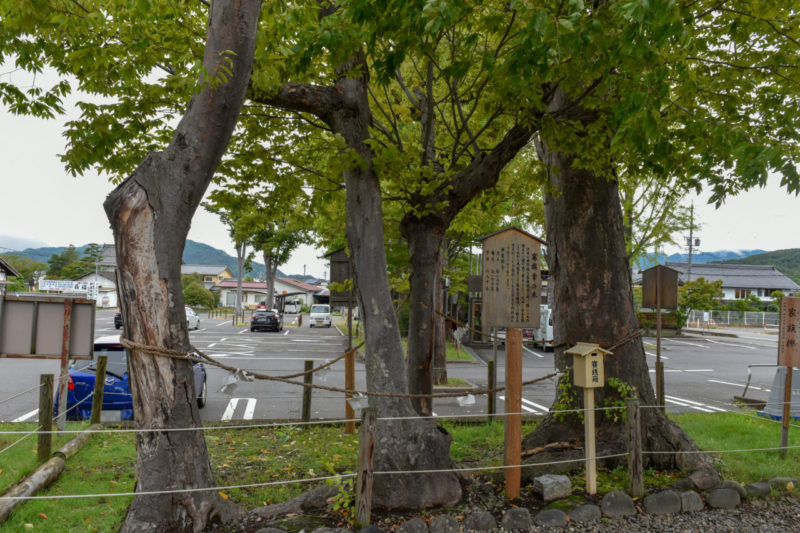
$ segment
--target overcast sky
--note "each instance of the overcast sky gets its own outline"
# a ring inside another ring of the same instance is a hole
[[[68,175],[58,157],[64,151],[65,141],[61,134],[65,118],[46,120],[12,115],[0,104],[0,231],[0,253],[19,246],[11,237],[34,240],[40,245],[64,246],[70,244],[78,246],[92,242],[111,243],[114,239],[101,204],[112,188],[108,181],[92,172],[77,178]],[[766,189],[751,191],[730,199],[718,210],[707,204],[707,196],[694,199],[696,219],[700,227],[701,251],[761,249],[770,250],[800,247],[800,239],[795,232],[800,229],[800,200],[780,189],[778,179],[771,179]],[[216,216],[206,212],[200,207],[193,222],[188,238],[224,250],[235,257],[235,252],[225,228]],[[288,263],[280,268],[287,274],[301,274],[305,264],[307,276],[322,277],[327,274],[327,263],[319,258],[325,251],[306,246],[294,254]],[[2,74],[9,69],[2,69],[0,75],[1,80],[21,84],[28,78],[18,74]],[[667,253],[679,251],[679,246],[666,248]]]

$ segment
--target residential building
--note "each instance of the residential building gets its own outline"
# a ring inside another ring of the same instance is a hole
[[[4,293],[6,285],[11,283],[7,278],[14,277],[19,277],[21,276],[19,272],[1,257],[0,258],[0,293]]]
[[[202,276],[203,283],[206,289],[210,289],[224,280],[231,279],[235,276],[228,267],[223,265],[189,265],[185,264],[181,266],[181,275],[185,275],[198,274]]]
[[[329,291],[319,286],[305,283],[291,278],[276,277],[275,284],[275,296],[279,298],[298,300],[304,305],[310,305],[314,303],[328,303]],[[266,299],[267,292],[266,281],[254,281],[252,282],[242,282],[242,303],[244,308],[253,308]],[[211,290],[220,292],[220,301],[222,306],[231,307],[235,305],[237,285],[237,279],[225,279],[214,285]]]
[[[96,273],[92,272],[84,275],[71,281],[80,282],[96,282],[98,285],[98,292],[96,302],[97,307],[110,308],[114,308],[118,307],[118,303],[116,279],[116,275],[114,271],[100,271]]]
[[[691,282],[701,277],[709,281],[722,281],[723,301],[730,301],[747,299],[751,295],[758,297],[761,301],[768,302],[772,301],[772,292],[779,290],[788,295],[800,290],[800,286],[772,266],[713,263],[706,263],[702,264],[691,264]],[[684,284],[687,280],[688,263],[667,262],[665,266],[679,271],[679,284]]]

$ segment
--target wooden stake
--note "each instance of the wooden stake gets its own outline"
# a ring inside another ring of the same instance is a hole
[[[312,387],[308,386],[305,386],[303,391],[302,408],[302,422],[309,422],[311,413]],[[313,373],[309,371],[313,369],[313,360],[306,360],[304,364],[304,372],[307,372],[304,376],[304,383],[308,385],[312,384],[313,380]]]
[[[369,525],[371,521],[372,490],[373,480],[373,466],[376,428],[377,422],[377,408],[372,407],[362,409],[362,416],[360,432],[358,461],[355,492],[355,506],[354,529],[358,530]]]
[[[92,408],[90,420],[90,424],[96,424],[100,422],[103,401],[105,380],[107,363],[107,355],[99,355],[95,375],[95,383],[92,404]]]
[[[64,302],[63,324],[62,335],[61,358],[60,377],[59,382],[60,390],[57,420],[57,426],[59,430],[64,430],[66,423],[66,415],[67,395],[69,376],[68,377],[69,354],[70,337],[71,333],[72,300],[67,298]]]
[[[584,388],[585,428],[585,444],[586,466],[586,479],[587,493],[592,495],[597,493],[596,467],[595,425],[594,398],[594,388]]]
[[[629,479],[629,495],[633,498],[640,498],[644,496],[644,481],[642,457],[642,444],[640,410],[639,398],[634,396],[626,400],[627,418],[627,441],[628,457]]]
[[[51,374],[40,375],[39,419],[39,427],[42,432],[38,434],[38,460],[41,462],[46,461],[51,456],[52,450],[52,434],[48,432],[52,430],[53,412],[53,394],[54,376]]]
[[[793,366],[787,366],[787,371],[785,381],[784,399],[782,423],[781,442],[781,456],[783,460],[787,458],[788,437],[791,415],[791,399]]]
[[[506,498],[512,500],[520,497],[521,475],[521,423],[521,413],[522,407],[521,394],[522,372],[522,331],[518,328],[508,328],[506,334],[506,373],[505,377],[506,393],[506,413],[511,413],[506,416],[505,431],[505,465],[513,468],[506,468],[505,474],[506,486]]]

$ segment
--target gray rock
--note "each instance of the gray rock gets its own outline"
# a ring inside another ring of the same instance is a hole
[[[668,485],[675,490],[683,492],[684,491],[693,491],[697,489],[697,486],[691,478],[684,478],[674,482]]]
[[[349,533],[349,530],[342,528],[321,527],[314,530],[312,533]]]
[[[568,515],[571,521],[582,523],[586,522],[599,521],[602,517],[602,512],[598,506],[591,504],[584,504],[569,512]]]
[[[681,511],[682,505],[681,497],[675,490],[665,490],[660,492],[649,495],[644,498],[644,510],[647,514],[660,515],[677,513]]]
[[[773,488],[781,490],[786,490],[788,483],[792,483],[796,488],[798,484],[798,480],[796,478],[786,477],[776,477],[769,480],[769,485]]]
[[[548,474],[534,478],[533,485],[533,489],[534,493],[541,497],[546,502],[548,502],[569,497],[572,492],[571,482],[569,476],[561,475]]]
[[[747,494],[748,498],[762,498],[767,497],[771,495],[771,485],[767,482],[755,482],[744,487]]]
[[[428,533],[428,524],[423,520],[419,518],[414,518],[404,523],[397,528],[397,533]]]
[[[386,533],[385,530],[373,525],[369,525],[359,530],[359,533]]]
[[[254,533],[287,533],[285,530],[277,528],[271,527],[266,527],[258,530]]]
[[[735,481],[731,480],[723,480],[716,488],[726,488],[735,490],[740,496],[742,500],[747,498],[747,493],[744,487],[739,483]]]
[[[465,531],[476,531],[480,532],[493,530],[497,528],[497,523],[494,517],[491,513],[484,511],[480,511],[469,514],[464,521],[464,527]]]
[[[529,530],[532,526],[532,522],[529,510],[525,508],[511,508],[505,512],[501,520],[502,528],[508,531],[517,530]]]
[[[740,505],[741,499],[738,492],[733,489],[725,488],[718,489],[713,489],[706,494],[706,501],[710,507],[720,509],[732,509]]]
[[[604,516],[613,517],[627,516],[636,514],[636,510],[632,499],[623,491],[617,490],[609,493],[604,496],[601,501],[601,509]]]
[[[536,525],[542,527],[564,527],[568,524],[567,516],[564,512],[558,509],[547,509],[542,511],[535,516],[533,520]]]
[[[702,499],[698,493],[691,491],[685,491],[681,493],[681,508],[682,512],[695,512],[702,511],[705,507]]]
[[[701,468],[691,474],[690,478],[694,483],[697,489],[703,491],[714,488],[720,482],[720,476],[718,472],[711,468]]]
[[[428,525],[429,533],[458,533],[459,529],[459,525],[458,521],[454,516],[448,515],[441,515],[433,518]]]

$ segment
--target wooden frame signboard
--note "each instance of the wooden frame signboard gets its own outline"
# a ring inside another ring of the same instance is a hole
[[[93,355],[96,302],[85,298],[22,296],[17,297],[5,296],[0,299],[0,358],[31,358],[60,359],[66,355],[71,359],[92,359]]]
[[[540,312],[540,289],[541,285],[540,266],[541,245],[546,243],[540,239],[516,227],[511,227],[483,237],[482,326],[485,330],[491,327],[522,328],[539,328]]]
[[[781,300],[780,317],[779,342],[778,347],[778,366],[795,367],[800,367],[800,350],[798,334],[800,331],[800,297],[785,297]]]

